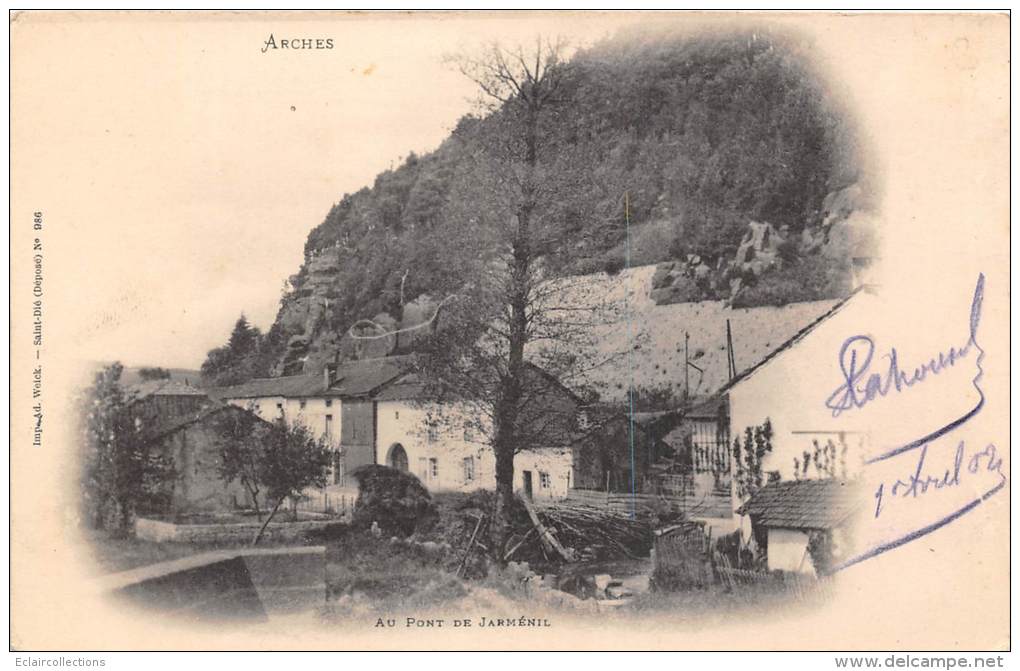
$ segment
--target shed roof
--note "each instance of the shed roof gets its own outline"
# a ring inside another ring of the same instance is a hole
[[[753,495],[737,512],[743,515],[750,515],[754,522],[770,528],[812,529],[831,529],[842,525],[862,503],[859,489],[849,482],[833,479],[799,480],[770,483]]]

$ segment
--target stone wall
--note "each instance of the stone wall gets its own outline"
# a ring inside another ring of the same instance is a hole
[[[135,522],[135,535],[138,539],[159,542],[178,542],[195,544],[229,542],[249,542],[254,538],[261,524],[257,523],[180,524],[148,518],[137,518]],[[284,542],[293,541],[303,537],[310,532],[323,530],[337,522],[333,520],[316,520],[299,522],[274,522],[269,525],[263,535],[263,540],[270,542]]]

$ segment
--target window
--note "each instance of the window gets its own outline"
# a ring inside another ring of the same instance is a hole
[[[306,408],[306,402],[305,400],[301,400],[299,403],[299,407],[302,411],[303,410]]]
[[[540,471],[539,473],[540,487],[543,489],[549,489],[551,486],[551,479],[549,473]]]
[[[428,464],[429,468],[428,476],[432,480],[438,480],[438,458],[429,458]]]
[[[429,421],[427,427],[427,438],[428,442],[436,442],[438,439],[438,427],[435,421]]]
[[[332,399],[326,399],[325,402],[325,406],[328,407],[332,407]]]
[[[327,438],[332,438],[333,434],[333,416],[330,414],[325,415],[325,419],[324,436]]]
[[[399,411],[395,411],[394,413],[395,419],[399,420]]]
[[[474,457],[470,456],[463,459],[463,474],[465,483],[472,482],[475,478],[475,470]]]
[[[585,431],[589,429],[591,424],[590,416],[588,412],[583,410],[578,412],[577,417],[577,426],[579,430]]]
[[[470,423],[470,420],[464,424],[463,431],[463,440],[466,442],[473,442],[475,439],[475,433],[474,429]]]

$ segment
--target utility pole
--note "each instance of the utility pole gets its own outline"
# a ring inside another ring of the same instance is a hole
[[[730,319],[727,319],[726,324],[727,332],[726,336],[727,338],[727,353],[728,357],[729,379],[731,380],[735,377],[737,372],[736,369],[732,335]]]
[[[685,364],[684,367],[685,378],[684,397],[685,407],[689,397],[689,332],[685,330],[684,351]]]

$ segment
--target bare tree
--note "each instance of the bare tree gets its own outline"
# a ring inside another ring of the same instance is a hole
[[[470,284],[455,289],[455,300],[446,301],[422,363],[424,381],[434,389],[430,397],[456,400],[476,430],[483,432],[495,455],[497,501],[491,530],[493,549],[499,558],[509,532],[509,513],[514,495],[514,455],[523,450],[569,442],[578,400],[565,389],[594,360],[581,354],[593,344],[592,320],[604,319],[606,311],[598,296],[580,299],[569,278],[557,277],[549,256],[562,241],[563,226],[556,216],[557,194],[572,187],[570,171],[550,171],[551,164],[562,159],[565,148],[557,145],[547,126],[555,122],[570,75],[565,41],[538,38],[532,50],[491,45],[479,55],[451,58],[461,72],[478,85],[489,117],[483,129],[479,123],[458,134],[459,140],[471,146],[469,192],[452,194],[452,207],[461,207],[465,230],[472,231],[473,246],[465,248],[462,262],[469,267]]]

